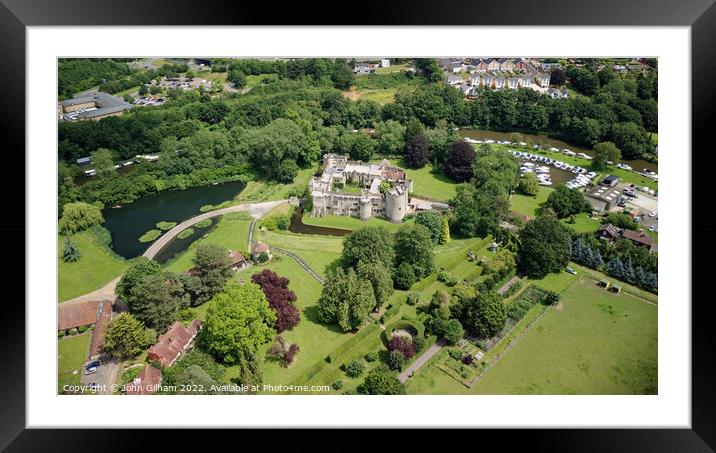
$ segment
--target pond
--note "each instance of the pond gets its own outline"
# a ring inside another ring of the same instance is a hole
[[[200,207],[209,204],[214,205],[231,200],[245,187],[245,183],[237,182],[195,187],[179,191],[168,191],[150,195],[118,208],[109,208],[102,211],[106,222],[102,225],[110,231],[112,238],[112,247],[116,253],[128,259],[139,256],[148,248],[151,243],[142,243],[137,239],[146,232],[152,229],[157,229],[155,224],[161,221],[174,222],[178,223],[200,214]],[[191,236],[182,240],[176,240],[168,245],[172,256],[182,251],[197,238],[202,236],[207,232],[207,228],[194,228],[195,233]],[[161,253],[163,260],[170,258],[163,250]]]
[[[541,142],[543,147],[554,147],[560,149],[566,148],[578,153],[583,153],[592,156],[593,150],[584,148],[544,135],[529,134],[520,132],[521,140],[526,142],[531,141],[535,143]],[[514,132],[502,132],[474,129],[461,129],[458,133],[462,136],[477,140],[512,141]],[[628,160],[624,159],[620,162],[631,166],[636,171],[641,172],[645,169],[658,173],[658,164],[641,159],[635,160]],[[553,175],[553,181],[557,181]],[[553,172],[558,170],[553,168]]]

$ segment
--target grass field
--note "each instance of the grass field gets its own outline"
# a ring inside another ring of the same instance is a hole
[[[309,225],[336,228],[350,230],[354,230],[365,227],[372,227],[381,226],[391,231],[396,231],[405,223],[393,223],[384,219],[374,217],[368,220],[364,221],[358,218],[349,216],[329,215],[322,217],[313,217],[308,214],[304,214],[302,221],[304,224]]]
[[[546,201],[553,189],[545,186],[539,186],[539,188],[536,196],[530,196],[519,194],[514,194],[510,199],[510,206],[511,210],[523,215],[534,217],[536,216],[536,211],[540,204]]]
[[[449,178],[440,170],[434,169],[432,164],[428,164],[424,167],[420,169],[409,169],[403,160],[392,160],[391,163],[399,167],[406,169],[407,177],[413,180],[413,192],[415,196],[420,197],[421,196],[442,201],[448,201],[454,197],[456,192],[457,183]]]
[[[61,392],[63,386],[67,384],[70,385],[79,385],[80,381],[83,365],[88,353],[91,337],[91,330],[86,333],[64,338],[58,340],[58,392]],[[78,374],[71,374],[76,370]]]
[[[547,289],[564,290],[560,303],[551,309],[533,325],[506,355],[499,361],[471,388],[461,385],[434,366],[423,367],[408,383],[408,393],[466,394],[656,394],[657,388],[657,306],[623,292],[617,296],[595,285],[598,281],[584,275],[575,276],[563,272],[559,274],[551,274],[536,284]],[[536,306],[525,318],[538,315]],[[500,343],[493,351],[505,346]]]
[[[294,178],[294,182],[290,184],[282,184],[271,181],[263,180],[257,180],[248,182],[246,186],[236,198],[236,201],[242,202],[251,201],[273,201],[288,198],[290,192],[297,189],[304,190],[307,186],[308,182],[315,172],[316,168],[300,169],[298,175]]]
[[[386,74],[398,72],[402,72],[406,69],[407,65],[405,64],[398,64],[396,65],[392,65],[388,67],[385,67],[377,68],[375,72],[378,74]]]
[[[262,84],[263,80],[267,79],[271,79],[278,80],[278,74],[262,74],[258,75],[246,75],[246,88],[252,88],[261,84]]]
[[[81,254],[80,260],[72,263],[64,262],[62,256],[64,245],[64,237],[58,235],[58,300],[62,302],[84,294],[99,288],[124,272],[128,265],[127,261],[117,255],[90,229],[73,235],[72,239],[79,249]]]
[[[271,246],[276,246],[294,253],[300,257],[315,271],[320,275],[324,275],[325,267],[339,257],[342,249],[342,238],[334,236],[296,234],[285,231],[270,231],[262,232],[257,229],[255,232],[255,240],[265,242]],[[292,260],[285,255],[279,254],[283,260]],[[311,278],[306,274],[305,278]]]
[[[593,218],[587,213],[581,213],[575,216],[575,223],[569,223],[568,219],[561,219],[562,223],[574,230],[578,233],[594,232],[598,229],[601,224],[600,218]]]
[[[193,266],[191,261],[195,255],[197,247],[202,244],[217,244],[232,250],[247,251],[248,243],[249,230],[252,219],[247,213],[240,212],[223,215],[214,229],[204,237],[192,243],[187,250],[182,253],[177,257],[170,260],[164,265],[165,269],[174,272],[185,272]]]

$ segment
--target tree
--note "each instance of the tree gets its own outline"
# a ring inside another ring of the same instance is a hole
[[[93,165],[96,172],[97,177],[102,178],[106,177],[115,173],[114,163],[112,159],[112,152],[105,148],[99,148],[91,154],[91,160]]]
[[[475,152],[472,145],[464,141],[460,140],[450,145],[445,162],[445,173],[454,180],[460,182],[468,181],[472,176],[472,165],[475,158]]]
[[[404,357],[406,359],[412,358],[415,354],[415,350],[412,339],[411,337],[400,335],[393,333],[391,338],[387,345],[387,349],[392,352],[397,351],[401,353]]]
[[[227,74],[227,81],[233,84],[235,88],[240,89],[246,86],[247,79],[245,73],[240,70],[236,69],[230,69]]]
[[[520,239],[521,245],[518,255],[518,261],[520,269],[529,276],[533,278],[542,278],[549,273],[562,270],[567,264],[571,255],[571,238],[570,229],[564,225],[556,218],[550,215],[540,215],[535,219],[528,222],[520,232]]]
[[[422,279],[433,271],[434,267],[434,254],[432,249],[433,245],[430,231],[424,226],[420,224],[404,225],[398,230],[395,236],[395,252],[396,266],[400,267],[401,264],[408,263],[413,269],[416,279]]]
[[[367,162],[372,158],[376,147],[376,142],[368,135],[360,132],[353,134],[351,146],[349,153],[352,159]]]
[[[631,159],[638,159],[652,150],[653,146],[649,135],[644,128],[632,122],[613,123],[609,135],[611,140],[622,153],[624,158]]]
[[[429,161],[429,146],[425,134],[419,133],[413,137],[406,145],[405,150],[405,157],[407,165],[411,168],[423,168]]]
[[[443,239],[445,223],[440,215],[430,211],[421,211],[415,216],[415,223],[425,226],[429,231],[433,244],[440,244]],[[449,230],[448,232],[448,239],[449,237]]]
[[[551,70],[550,78],[550,82],[552,85],[561,86],[565,84],[566,78],[566,74],[564,70],[560,68],[555,68]]]
[[[395,370],[401,370],[404,363],[405,363],[406,359],[404,355],[401,351],[397,350],[392,350],[388,356],[387,363],[390,369]]]
[[[507,319],[506,310],[501,295],[494,291],[489,291],[477,294],[475,298],[470,300],[466,303],[464,319],[462,323],[469,332],[481,338],[489,338],[497,334],[504,326]]]
[[[68,262],[74,262],[78,261],[81,257],[81,253],[79,249],[69,236],[65,238],[63,254],[63,261]]]
[[[549,195],[547,201],[542,205],[543,210],[549,208],[555,213],[558,218],[565,218],[583,212],[589,212],[592,206],[586,201],[582,192],[578,190],[573,190],[568,188],[563,184],[559,184]]]
[[[594,146],[593,159],[591,165],[592,169],[596,171],[602,171],[606,169],[607,165],[607,160],[617,164],[621,158],[621,152],[613,142],[602,142]]]
[[[344,62],[342,63],[336,62],[336,64],[331,75],[331,79],[333,83],[334,87],[340,90],[345,90],[349,89],[353,82],[355,77],[351,68]]]
[[[388,120],[384,122],[379,122],[376,126],[376,131],[378,138],[377,151],[386,155],[395,155],[401,153],[405,147],[405,141],[404,136],[406,129],[400,122],[393,120]]]
[[[443,79],[443,72],[436,59],[424,59],[420,58],[415,60],[416,72],[424,79],[429,82],[437,82]]]
[[[162,333],[175,321],[181,302],[181,297],[184,293],[183,288],[174,277],[163,272],[153,274],[142,277],[134,287],[130,288],[128,296],[123,300],[127,303],[130,312],[139,320],[149,327],[153,328]]]
[[[63,208],[61,219],[59,221],[59,230],[61,234],[72,234],[87,229],[92,226],[100,224],[104,221],[100,208],[95,205],[82,202],[74,202],[72,203],[66,203]]]
[[[418,135],[425,134],[425,127],[419,119],[412,116],[407,122],[404,134],[404,141],[407,145],[412,139]]]
[[[156,333],[145,328],[145,326],[131,314],[125,312],[118,315],[113,318],[110,323],[105,334],[103,348],[106,353],[115,358],[126,359],[137,356],[149,346],[156,341]]]
[[[343,242],[343,248],[341,260],[343,268],[356,267],[360,261],[371,262],[379,262],[388,269],[392,267],[395,258],[393,234],[383,227],[369,227],[359,229],[346,236]]]
[[[299,172],[299,168],[295,160],[291,159],[286,159],[280,163],[274,175],[275,180],[279,182],[288,184],[292,182]]]
[[[456,319],[452,319],[447,322],[444,334],[445,339],[451,344],[455,344],[464,338],[464,331],[462,326],[460,322]]]
[[[450,240],[450,231],[449,224],[447,216],[442,216],[442,228],[440,240],[439,239],[439,244],[445,244],[449,242]]]
[[[400,382],[390,371],[380,367],[378,367],[369,373],[362,384],[358,386],[357,390],[359,394],[374,395],[402,395],[406,394],[405,385]]]
[[[518,191],[523,194],[530,196],[535,196],[539,189],[539,185],[538,181],[536,177],[533,173],[526,173],[520,180],[518,184]]]
[[[146,85],[144,84],[142,84],[139,89],[137,93],[141,96],[146,96],[147,92],[148,94],[148,89]]]
[[[415,283],[416,279],[415,273],[413,267],[408,263],[404,262],[394,269],[393,278],[394,284],[396,288],[403,290],[407,290]]]
[[[295,292],[287,288],[290,282],[288,278],[280,277],[274,272],[268,269],[265,269],[251,277],[252,282],[258,284],[262,289],[268,301],[269,305],[276,313],[277,317],[275,327],[278,333],[294,328],[299,322],[300,316],[298,310],[294,304],[297,299]]]
[[[376,305],[373,288],[370,282],[359,278],[353,269],[349,268],[347,272],[340,267],[336,267],[327,271],[326,281],[318,301],[318,318],[323,322],[335,322],[345,331],[353,330],[361,326],[370,312]]]
[[[371,310],[375,310],[382,306],[388,299],[393,292],[393,282],[391,272],[382,263],[376,262],[372,262],[360,261],[356,268],[356,272],[359,279],[370,282],[373,289],[376,304]]]
[[[347,365],[346,370],[346,376],[353,378],[360,376],[365,370],[365,365],[362,361],[358,360],[353,360]]]
[[[267,354],[273,359],[280,362],[281,366],[285,368],[291,365],[296,355],[300,350],[299,345],[295,343],[288,345],[281,335],[277,335],[273,346],[269,350]]]
[[[131,296],[131,289],[138,285],[141,280],[145,277],[159,273],[162,270],[157,262],[148,258],[141,256],[131,260],[129,266],[117,284],[115,291],[117,296],[120,300],[125,301]]]
[[[259,347],[272,339],[276,333],[274,327],[276,316],[274,312],[270,307],[260,287],[253,283],[245,283],[241,286],[238,282],[230,281],[221,292],[215,295],[209,303],[205,322],[201,332],[203,341],[209,351],[225,363],[230,364],[238,363],[250,356],[255,356]]]
[[[194,305],[199,305],[209,300],[223,288],[225,284],[232,274],[228,250],[216,244],[202,244],[197,247],[195,256],[192,260],[195,272],[201,283],[201,289],[194,302]]]

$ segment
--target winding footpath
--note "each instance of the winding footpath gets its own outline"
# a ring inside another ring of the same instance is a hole
[[[272,210],[276,207],[282,204],[289,203],[287,199],[281,200],[247,204],[241,204],[203,213],[182,222],[167,232],[158,239],[144,252],[142,256],[152,259],[173,239],[182,231],[190,227],[203,220],[235,212],[248,212],[254,219],[251,225],[249,245],[253,236],[253,230],[256,220]],[[97,300],[116,300],[115,289],[121,277],[122,276],[118,276],[100,288],[91,292],[61,303],[64,304],[70,304],[79,303]]]

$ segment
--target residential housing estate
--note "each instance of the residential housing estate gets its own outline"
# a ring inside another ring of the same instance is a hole
[[[473,58],[471,59],[440,59],[439,63],[447,74],[446,83],[456,87],[466,95],[473,95],[478,88],[505,89],[511,89],[528,88],[542,92],[550,87],[550,71],[537,69],[531,61],[523,58]],[[466,72],[470,74],[469,79],[464,79],[457,74]],[[558,91],[560,97],[566,97],[566,91],[562,92]],[[548,93],[553,97],[558,97],[555,93]]]

